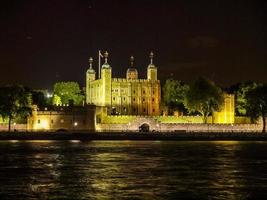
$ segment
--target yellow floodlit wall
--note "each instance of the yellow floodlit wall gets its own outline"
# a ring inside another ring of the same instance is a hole
[[[235,122],[235,110],[234,99],[234,95],[232,94],[224,94],[224,102],[222,106],[220,111],[218,112],[214,112],[213,115],[213,121],[214,123],[225,124],[231,124]]]
[[[66,107],[56,107],[56,109],[48,110],[38,110],[36,106],[33,107],[32,116],[28,117],[27,124],[27,129],[33,131],[55,131],[60,129],[71,130],[95,130],[95,106],[89,105],[85,107],[72,107],[74,108]]]

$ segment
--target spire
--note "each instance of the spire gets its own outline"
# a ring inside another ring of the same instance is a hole
[[[130,58],[130,62],[132,69],[134,66],[134,56],[131,56]]]
[[[104,53],[105,63],[106,65],[107,63],[108,55],[109,55],[107,51]]]
[[[150,57],[150,64],[153,65],[153,60],[154,54],[151,50],[149,57]]]
[[[92,69],[93,58],[91,56],[89,59],[89,69]]]

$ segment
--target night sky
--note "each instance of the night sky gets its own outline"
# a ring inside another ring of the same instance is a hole
[[[141,78],[145,78],[147,66],[149,62],[148,54],[152,49],[155,54],[155,63],[158,67],[160,79],[173,78],[188,82],[199,76],[206,76],[222,86],[228,86],[234,83],[251,80],[266,82],[267,73],[267,1],[251,0],[208,0],[194,1],[190,0],[164,1],[137,0],[133,1],[121,1],[111,0],[107,1],[69,0],[8,0],[1,1],[0,12],[0,84],[13,83],[19,83],[34,88],[52,88],[53,83],[57,81],[78,81],[82,87],[85,83],[85,73],[88,67],[88,60],[89,56],[94,56],[94,68],[97,69],[97,50],[108,50],[110,54],[109,62],[112,66],[113,76],[124,77],[129,64],[129,58],[132,54],[135,58],[135,63]]]

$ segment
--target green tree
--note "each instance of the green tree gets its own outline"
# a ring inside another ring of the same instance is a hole
[[[52,102],[53,105],[62,105],[61,99],[58,95],[54,94]]]
[[[266,130],[266,124],[267,106],[267,86],[266,84],[264,85],[260,85],[253,89],[248,92],[247,91],[246,98],[247,103],[246,105],[247,115],[251,117],[251,119],[255,121],[257,119],[260,117],[262,117],[263,128],[262,131],[264,134]]]
[[[31,95],[28,89],[25,88],[21,86],[6,86],[0,88],[0,113],[3,119],[4,118],[8,118],[8,129],[10,132],[11,126],[11,121],[17,117],[24,117],[24,118],[31,114]]]
[[[247,112],[247,101],[246,94],[257,87],[258,86],[257,83],[253,82],[246,82],[242,83],[239,83],[235,85],[234,85],[230,88],[230,92],[235,94],[235,111],[237,115],[242,116],[246,116]]]
[[[163,87],[163,100],[164,104],[168,107],[168,112],[172,112],[174,110],[178,110],[182,112],[187,112],[187,111],[184,105],[185,97],[185,95],[189,88],[189,86],[185,84],[180,81],[171,79],[167,79]]]
[[[211,81],[205,78],[201,77],[200,77],[191,84],[187,93],[186,92],[185,104],[186,108],[191,112],[199,112],[202,116],[204,124],[205,123],[207,123],[207,119],[210,114],[215,111],[219,111],[220,108],[223,102],[223,94],[222,90],[218,87]]]
[[[77,82],[60,82],[54,84],[54,97],[58,97],[57,96],[60,98],[60,102],[63,104],[68,104],[73,101],[74,105],[82,105],[82,103],[84,99],[84,95],[82,95],[79,85]],[[57,99],[58,102],[58,98]]]

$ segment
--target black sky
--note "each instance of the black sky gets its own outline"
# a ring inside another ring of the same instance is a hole
[[[114,76],[124,76],[128,66],[130,54],[135,56],[136,64],[141,77],[145,77],[146,68],[149,61],[148,54],[152,49],[155,53],[155,62],[159,70],[159,78],[163,80],[171,77],[188,82],[199,76],[203,75],[212,79],[217,83],[225,86],[242,81],[251,80],[266,82],[267,78],[267,44],[266,40],[267,30],[267,1],[251,0],[207,0],[195,1],[191,0],[169,1],[153,1],[149,0],[121,1],[58,0],[9,0],[1,1],[0,12],[0,25],[1,29],[0,36],[0,84],[11,83],[19,83],[35,88],[52,88],[53,83],[57,81],[77,81],[83,86],[85,81],[85,72],[88,66],[87,61],[90,55],[95,59],[94,65],[97,69],[97,53],[98,49],[110,51],[109,63],[112,67]]]

